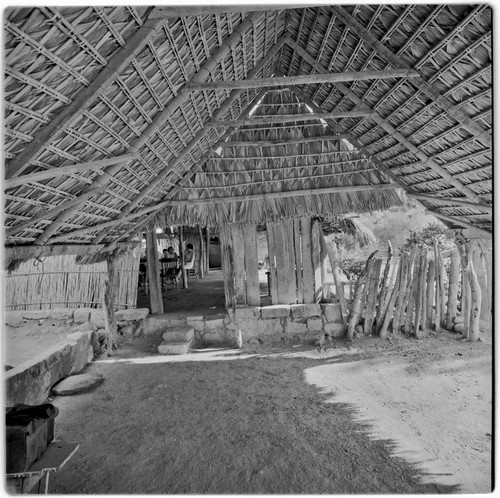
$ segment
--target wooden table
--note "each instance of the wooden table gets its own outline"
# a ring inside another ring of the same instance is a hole
[[[52,441],[37,461],[27,470],[23,472],[13,473],[7,474],[7,492],[14,494],[20,494],[27,493],[38,483],[40,487],[42,478],[45,476],[44,494],[48,494],[49,482],[50,473],[58,471],[66,464],[79,448],[79,444],[75,443]]]

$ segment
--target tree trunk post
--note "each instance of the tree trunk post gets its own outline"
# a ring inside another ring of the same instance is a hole
[[[105,285],[105,289],[103,299],[104,316],[106,333],[107,355],[110,356],[113,354],[113,350],[117,348],[117,338],[118,340],[117,323],[115,313],[115,292],[118,282],[118,273],[116,257],[112,254],[107,257],[107,277]]]
[[[146,245],[147,267],[149,286],[151,310],[151,314],[161,314],[164,312],[160,276],[160,267],[157,249],[157,238],[154,228],[146,232]]]
[[[457,315],[458,293],[458,288],[460,269],[460,256],[456,248],[452,251],[451,258],[449,279],[448,300],[448,305],[446,321],[446,329],[452,331],[454,326],[454,319]]]

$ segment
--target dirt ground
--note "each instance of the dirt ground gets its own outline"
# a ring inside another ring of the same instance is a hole
[[[338,494],[485,493],[491,488],[492,403],[492,337],[473,343],[461,341],[458,336],[446,333],[419,340],[406,338],[339,340],[321,350],[311,345],[253,350],[198,350],[183,356],[160,356],[155,352],[158,339],[132,339],[122,344],[115,356],[94,361],[85,371],[103,374],[105,381],[91,392],[52,399],[60,411],[55,424],[56,439],[79,442],[81,447],[67,465],[52,477],[50,493],[57,494],[229,494]]]

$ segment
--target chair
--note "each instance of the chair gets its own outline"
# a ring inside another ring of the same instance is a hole
[[[197,272],[196,274],[195,265],[195,253],[193,253],[193,256],[190,262],[184,264],[184,269],[186,270],[186,274],[189,280],[190,275],[191,276],[195,276],[198,280],[199,278]]]
[[[177,286],[177,290],[179,290],[179,284],[178,280],[180,275],[180,272],[177,265],[177,258],[169,258],[161,260],[162,266],[161,274],[162,280],[162,288],[166,290],[166,286],[169,283],[175,284]]]

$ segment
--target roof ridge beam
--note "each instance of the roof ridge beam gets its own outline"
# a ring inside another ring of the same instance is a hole
[[[5,178],[11,178],[19,176],[30,164],[42,150],[44,146],[54,140],[58,134],[77,120],[112,82],[117,74],[130,63],[156,33],[166,21],[161,19],[151,20],[147,19],[143,25],[110,60],[89,85],[82,89],[67,107],[57,114],[52,121],[39,130],[33,139],[19,155],[8,162],[5,168]]]
[[[375,70],[335,73],[325,73],[293,76],[264,78],[248,78],[241,80],[202,82],[199,83],[193,82],[186,85],[189,92],[193,92],[211,90],[224,90],[272,87],[295,85],[306,85],[322,83],[333,83],[355,81],[362,81],[376,79],[413,78],[421,77],[418,71],[408,68],[401,69]]]
[[[403,135],[395,130],[393,126],[386,122],[384,118],[379,115],[377,111],[371,111],[371,118],[389,134],[396,140],[402,144],[425,164],[441,176],[458,190],[477,203],[482,203],[482,198],[465,186],[442,167],[414,145]],[[306,59],[309,64],[317,71],[326,71],[326,69],[319,63],[305,50],[293,41],[287,43],[302,56]],[[337,87],[340,91],[348,96],[354,103],[366,105],[350,89],[340,82]],[[407,191],[409,187],[406,184],[402,183],[403,188]]]
[[[214,5],[206,6],[202,5],[182,6],[178,5],[155,7],[151,13],[150,18],[165,18],[191,16],[210,15],[217,15],[231,13],[260,12],[261,11],[282,11],[292,9],[315,7],[319,7],[322,5],[306,4],[282,4],[272,5],[232,4],[226,5]]]
[[[492,147],[492,138],[490,133],[460,110],[455,104],[446,97],[442,95],[436,87],[430,84],[421,76],[414,80],[414,83],[420,91],[429,97],[451,117],[460,124],[479,141],[485,146]],[[367,45],[387,59],[392,64],[397,67],[405,67],[410,69],[410,66],[403,57],[399,56],[393,52],[383,44],[359,22],[352,16],[342,6],[331,6],[330,8],[341,21],[367,43]]]

